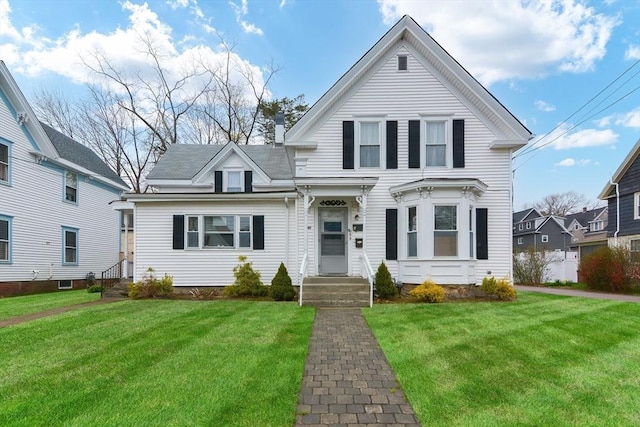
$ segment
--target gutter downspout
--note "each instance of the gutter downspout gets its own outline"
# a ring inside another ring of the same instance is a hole
[[[619,183],[614,183],[611,178],[610,181],[610,185],[615,185],[616,189],[616,230],[614,233],[614,245],[617,246],[618,244],[618,236],[620,229],[620,208],[619,210],[620,204]]]
[[[288,265],[289,257],[289,242],[290,244],[289,238],[290,230],[289,232],[290,227],[289,220],[289,201],[288,197],[284,197],[284,203],[286,210],[286,235],[285,256],[285,260]]]

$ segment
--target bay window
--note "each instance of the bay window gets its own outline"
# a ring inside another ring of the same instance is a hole
[[[413,206],[407,208],[407,257],[417,257],[417,206]]]
[[[457,242],[458,238],[457,225],[457,206],[453,205],[434,206],[434,256],[458,256]]]

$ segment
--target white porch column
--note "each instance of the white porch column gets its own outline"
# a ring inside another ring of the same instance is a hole
[[[312,204],[315,200],[315,197],[311,196],[311,190],[310,186],[305,186],[303,195],[304,199],[304,231],[305,241],[304,239],[305,252],[308,256],[309,247],[308,240],[309,242],[308,233],[309,227],[308,222],[309,210]]]
[[[124,237],[124,267],[121,276],[123,276],[125,279],[129,277],[129,263],[128,259],[129,247],[128,241],[129,217],[126,211],[121,211],[124,215],[123,214],[124,220],[124,226],[125,230]]]

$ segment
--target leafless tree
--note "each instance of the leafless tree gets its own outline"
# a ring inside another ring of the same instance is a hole
[[[534,207],[544,215],[554,215],[563,217],[570,213],[574,213],[585,207],[589,209],[595,208],[598,204],[589,201],[584,194],[580,194],[574,191],[568,191],[563,193],[556,193],[545,196],[538,202],[534,204]]]

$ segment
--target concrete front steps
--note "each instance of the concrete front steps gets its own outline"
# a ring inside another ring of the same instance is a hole
[[[344,307],[369,307],[369,302],[370,288],[367,280],[359,277],[317,276],[305,278],[303,283],[302,300],[302,305],[318,307],[331,307],[335,308]]]
[[[128,285],[133,282],[129,279],[123,279],[113,286],[108,289],[102,294],[102,298],[115,299],[124,299],[128,298]]]

